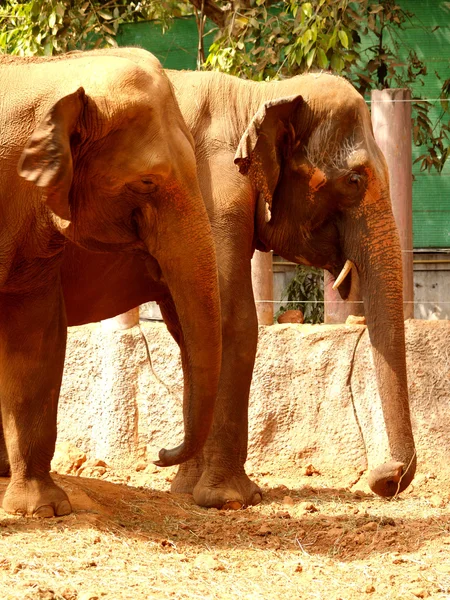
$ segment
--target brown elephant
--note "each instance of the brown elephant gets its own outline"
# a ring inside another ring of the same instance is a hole
[[[221,506],[232,500],[248,506],[261,500],[261,490],[247,477],[244,468],[247,452],[249,390],[256,351],[258,329],[251,279],[251,259],[255,249],[271,250],[294,262],[324,268],[337,278],[343,267],[353,265],[359,274],[392,460],[369,473],[370,487],[381,496],[391,496],[405,489],[414,477],[416,460],[408,402],[402,298],[401,248],[390,204],[388,174],[384,159],[374,140],[369,113],[362,97],[344,79],[328,74],[309,74],[278,82],[256,83],[217,73],[168,71],[182,112],[194,138],[201,190],[212,226],[218,261],[221,298],[223,347],[221,376],[212,429],[202,453],[180,466],[171,490],[192,493],[198,505]],[[120,256],[113,274],[100,289],[91,287],[91,295],[82,315],[73,302],[73,263],[90,264],[82,273],[96,279],[106,266],[89,258],[74,247],[63,268],[66,303],[77,324],[106,316],[101,308],[105,297],[117,297],[122,311],[148,299],[135,267],[120,264]],[[185,353],[173,299],[161,289],[160,308],[170,330]],[[340,294],[346,299],[351,285],[351,272],[339,285]],[[118,49],[116,53],[132,57],[133,51]]]
[[[392,460],[369,473],[369,485],[378,495],[391,496],[405,489],[415,476],[416,456],[408,403],[402,294],[402,265],[399,239],[391,209],[387,165],[374,139],[369,112],[362,96],[344,79],[325,73],[309,74],[278,82],[255,83],[216,73],[193,73],[170,71],[169,75],[184,117],[195,139],[200,186],[212,226],[218,259],[222,314],[223,356],[218,399],[215,409],[213,426],[202,456],[181,465],[172,486],[174,490],[191,491],[199,503],[214,507],[230,499],[250,504],[259,500],[260,492],[244,473],[247,450],[247,422],[248,398],[257,340],[257,322],[252,290],[250,261],[254,250],[272,250],[292,262],[325,268],[335,277],[352,266],[359,276]],[[347,298],[351,285],[351,270],[347,277],[336,282],[343,298]]]
[[[61,264],[74,247],[89,249],[88,255],[101,260],[110,253],[125,267],[135,265],[149,299],[169,290],[179,322],[185,372],[185,438],[176,449],[160,451],[160,464],[176,464],[193,456],[203,445],[210,427],[218,386],[221,356],[220,304],[214,242],[198,183],[192,137],[183,120],[170,84],[158,61],[149,52],[136,52],[134,61],[108,54],[85,53],[51,59],[22,59],[4,56],[0,60],[1,129],[0,182],[0,382],[1,417],[4,435],[0,435],[0,472],[11,471],[11,479],[2,504],[7,512],[38,516],[64,515],[72,510],[66,493],[51,480],[49,471],[56,441],[56,412],[63,369],[68,321],[61,279]],[[90,302],[89,287],[75,279],[81,264],[70,264],[75,284],[69,302],[82,312],[84,303]],[[101,311],[109,315],[115,314],[120,293],[115,300],[104,296]]]

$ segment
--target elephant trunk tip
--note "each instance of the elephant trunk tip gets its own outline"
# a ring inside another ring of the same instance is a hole
[[[192,458],[200,450],[200,446],[197,444],[187,444],[185,442],[172,449],[161,449],[159,453],[159,460],[153,462],[157,467],[167,467],[180,464]]]
[[[379,496],[388,498],[396,496],[407,488],[413,479],[416,468],[416,459],[415,454],[405,470],[405,463],[394,460],[385,463],[370,472],[368,477],[368,481],[370,489]]]

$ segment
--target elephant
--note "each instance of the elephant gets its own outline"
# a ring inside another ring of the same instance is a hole
[[[329,270],[343,299],[348,298],[352,285],[352,271],[357,273],[362,292],[377,381],[392,459],[370,471],[368,479],[371,490],[382,497],[391,497],[406,489],[415,475],[416,455],[409,407],[406,366],[403,305],[401,248],[390,202],[389,175],[385,159],[374,138],[369,111],[363,98],[347,80],[327,72],[305,74],[275,82],[253,82],[214,72],[193,73],[167,70],[183,115],[194,137],[201,190],[212,226],[217,252],[221,298],[223,349],[221,376],[212,429],[202,454],[181,465],[172,484],[172,490],[192,492],[200,504],[214,507],[232,499],[245,505],[258,503],[262,493],[245,474],[244,465],[247,456],[248,400],[257,342],[258,328],[251,281],[251,259],[255,249],[275,252],[290,261]]]
[[[248,402],[257,343],[258,327],[251,277],[251,259],[255,249],[275,252],[290,261],[329,270],[343,299],[348,297],[352,284],[352,271],[359,275],[381,402],[392,459],[369,472],[369,485],[374,492],[387,498],[405,490],[415,476],[416,454],[410,416],[407,384],[402,294],[402,270],[399,238],[391,208],[387,164],[374,139],[369,112],[361,95],[343,78],[327,73],[310,73],[275,82],[254,82],[215,72],[168,71],[181,111],[193,136],[201,190],[212,228],[218,260],[223,342],[221,374],[212,427],[202,452],[180,466],[171,486],[173,492],[191,493],[200,506],[254,505],[262,500],[261,490],[245,473],[248,438]],[[76,323],[89,322],[94,316],[101,319],[104,296],[120,297],[125,289],[134,291],[121,304],[122,311],[147,300],[136,268],[122,269],[118,257],[114,275],[82,306],[90,314],[76,314]],[[73,263],[89,263],[89,276],[97,278],[106,266],[75,249],[72,255],[67,254],[63,269],[68,292],[65,296],[69,313],[78,311],[71,301]],[[164,320],[184,353],[179,322],[169,290],[162,290],[158,300]],[[130,55],[130,50],[116,49],[118,55]]]
[[[57,407],[65,356],[67,328],[74,321],[73,306],[80,312],[90,299],[90,286],[99,286],[108,273],[108,253],[125,269],[134,264],[147,297],[156,299],[170,290],[174,311],[180,323],[179,338],[184,347],[184,439],[178,447],[161,451],[158,464],[173,465],[192,458],[204,444],[211,426],[220,373],[222,343],[217,263],[211,228],[199,187],[193,140],[179,110],[172,87],[158,60],[145,50],[135,51],[132,60],[105,52],[100,55],[90,52],[51,58],[21,58],[3,55],[0,59],[1,132],[0,179],[0,396],[0,474],[12,475],[3,500],[3,509],[10,513],[39,517],[61,516],[72,512],[68,495],[50,477],[50,465],[56,442]],[[83,266],[76,262],[71,265],[72,298],[63,287],[62,263],[75,247],[106,266],[97,282],[86,265],[87,278],[80,275]],[[119,293],[115,300],[104,296],[101,311],[110,317],[121,309]]]

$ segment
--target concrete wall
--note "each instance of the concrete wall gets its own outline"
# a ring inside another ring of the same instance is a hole
[[[253,469],[270,469],[281,472],[310,464],[329,473],[357,473],[382,462],[388,454],[384,424],[374,376],[368,332],[364,326],[296,325],[261,326],[250,401],[249,461]],[[159,448],[175,446],[182,440],[182,378],[178,348],[162,323],[145,323],[124,331],[109,331],[99,325],[70,328],[58,423],[58,442],[71,442],[93,459],[101,459],[112,465],[127,465],[146,454],[149,460],[156,460]],[[406,322],[408,369],[411,408],[420,466],[447,464],[450,451],[450,430],[447,423],[450,410],[450,321],[411,321]]]

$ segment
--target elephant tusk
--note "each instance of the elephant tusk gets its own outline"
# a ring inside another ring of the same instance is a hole
[[[352,268],[356,268],[353,262],[349,260],[347,260],[342,270],[336,279],[332,287],[333,290],[337,289],[341,284],[347,276],[352,269]]]

